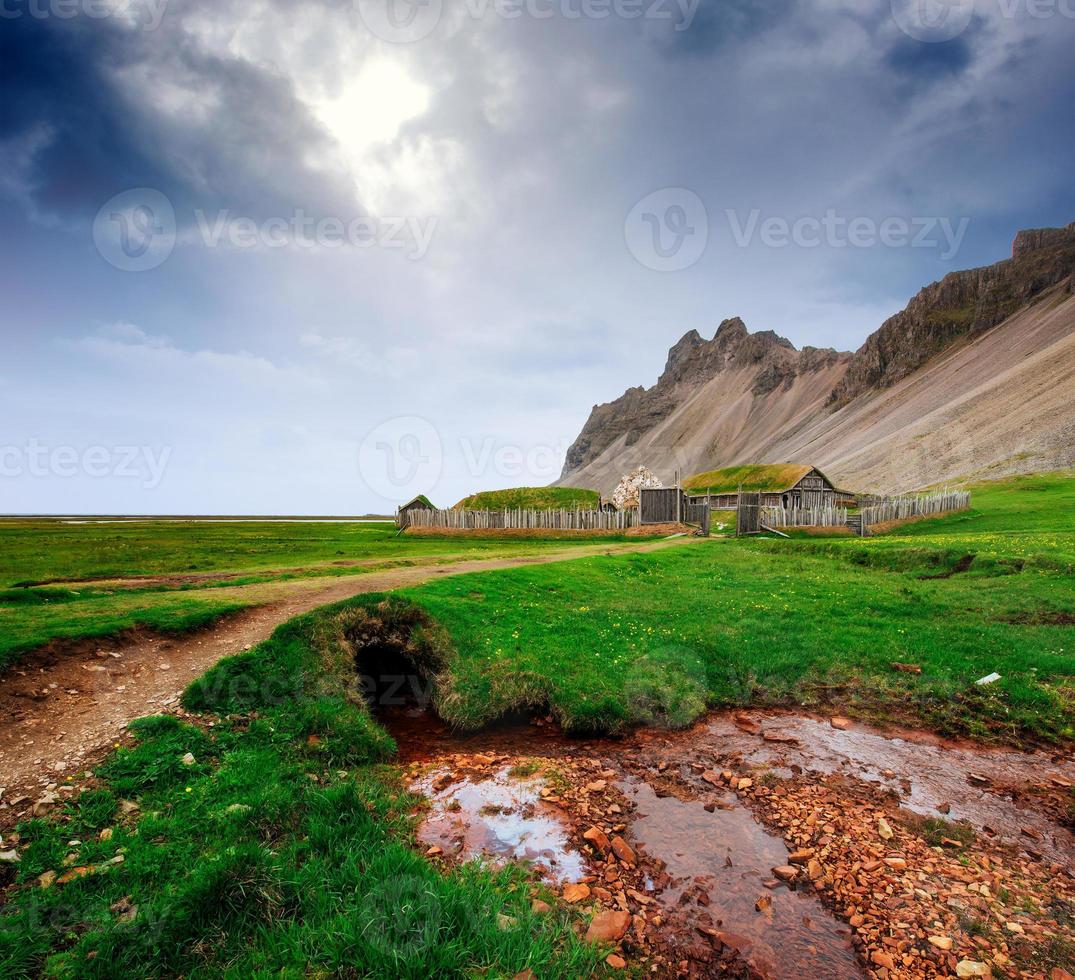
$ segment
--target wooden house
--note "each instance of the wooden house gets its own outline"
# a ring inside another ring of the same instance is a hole
[[[729,467],[698,474],[684,481],[684,489],[693,504],[708,500],[711,509],[731,509],[735,507],[739,490],[761,494],[761,506],[814,507],[825,505],[849,506],[854,504],[856,495],[840,489],[818,468],[808,464],[787,463],[783,464],[760,464]]]

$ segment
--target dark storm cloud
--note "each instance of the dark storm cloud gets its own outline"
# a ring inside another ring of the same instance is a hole
[[[332,143],[294,93],[290,79],[270,68],[206,52],[177,24],[151,32],[128,28],[112,20],[19,18],[2,22],[0,33],[0,79],[5,95],[0,108],[0,141],[29,140],[35,148],[22,181],[37,214],[78,222],[91,217],[106,199],[127,188],[142,186],[159,190],[172,200],[182,225],[196,209],[226,208],[255,218],[285,213],[300,204],[313,213],[339,213],[350,192],[306,167],[302,155]],[[189,102],[174,108],[160,102],[158,87],[172,86]]]

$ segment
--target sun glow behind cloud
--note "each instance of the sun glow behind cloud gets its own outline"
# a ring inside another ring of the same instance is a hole
[[[313,105],[317,116],[328,128],[357,169],[361,166],[368,151],[377,144],[395,139],[404,123],[420,115],[428,109],[430,101],[430,89],[411,78],[402,65],[385,59],[379,59],[367,65],[356,77],[345,83],[341,90],[331,97],[321,99]]]

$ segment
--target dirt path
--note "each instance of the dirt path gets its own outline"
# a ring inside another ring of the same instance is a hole
[[[608,543],[573,547],[530,556],[459,561],[452,564],[430,564],[354,576],[298,580],[285,584],[286,598],[229,616],[210,629],[175,639],[152,633],[123,642],[93,641],[65,650],[45,650],[27,657],[0,678],[0,823],[7,823],[39,797],[42,789],[82,766],[116,740],[129,720],[174,708],[184,687],[222,658],[239,652],[267,638],[278,625],[309,610],[360,594],[405,588],[442,576],[563,561],[582,557],[651,551],[679,544],[690,538],[634,544]]]

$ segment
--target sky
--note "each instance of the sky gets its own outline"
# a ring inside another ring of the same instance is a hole
[[[922,286],[950,272],[1006,258],[1015,230],[1075,221],[1075,0],[306,0],[4,0],[0,5],[0,285],[0,513],[383,514],[420,491],[446,506],[473,490],[550,483],[593,405],[657,380],[670,345],[691,328],[710,337],[723,318],[740,315],[751,330],[774,329],[796,344],[854,349]]]

